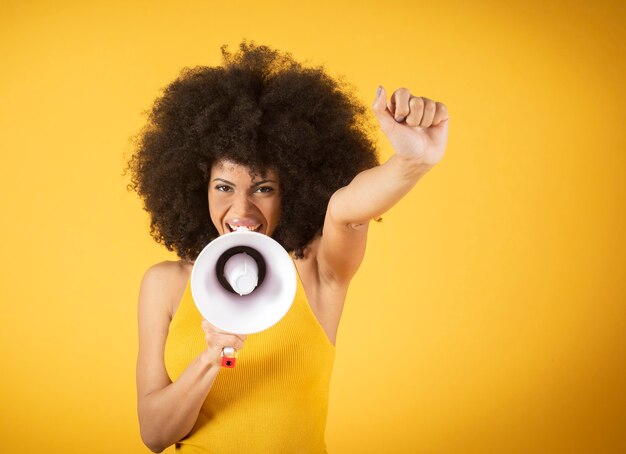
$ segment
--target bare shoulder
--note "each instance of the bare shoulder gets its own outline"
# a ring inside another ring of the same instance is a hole
[[[176,261],[166,261],[160,262],[149,267],[144,274],[141,285],[139,298],[140,312],[143,305],[143,310],[152,313],[156,311],[171,318],[183,293],[192,268],[192,263],[180,260]]]
[[[166,341],[172,316],[178,304],[177,300],[184,292],[186,277],[191,271],[191,265],[187,265],[179,261],[164,261],[151,266],[145,272],[142,280],[139,294],[138,311],[139,344],[137,364],[137,381],[138,397],[140,405],[144,398],[154,391],[165,387],[171,382],[165,368],[163,358]]]

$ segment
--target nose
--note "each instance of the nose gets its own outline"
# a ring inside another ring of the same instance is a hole
[[[243,192],[241,192],[235,196],[232,207],[234,213],[241,217],[244,217],[253,210],[253,204],[247,194]]]

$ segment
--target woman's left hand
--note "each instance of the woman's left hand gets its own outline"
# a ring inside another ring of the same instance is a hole
[[[390,100],[386,103],[386,92],[381,85],[380,92],[374,102],[373,109],[383,131],[397,154],[410,159],[417,164],[426,168],[432,167],[442,159],[446,147],[449,117],[446,106],[442,103],[434,101],[428,98],[413,96],[407,88],[398,88],[392,95]]]

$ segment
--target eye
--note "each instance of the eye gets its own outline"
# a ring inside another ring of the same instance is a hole
[[[215,186],[215,188],[217,191],[224,192],[230,192],[230,191],[232,188],[230,186],[226,185],[219,185]]]
[[[269,186],[262,186],[258,188],[257,189],[255,192],[268,193],[273,191],[274,189],[273,187]]]

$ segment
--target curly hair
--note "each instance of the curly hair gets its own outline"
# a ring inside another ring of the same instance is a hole
[[[138,192],[151,219],[150,234],[157,243],[162,243],[182,259],[193,261],[207,244],[219,235],[209,216],[207,191],[212,163],[226,160],[248,167],[253,175],[264,174],[268,168],[277,171],[281,186],[281,216],[272,237],[297,258],[303,258],[306,246],[321,232],[329,199],[334,192],[349,183],[360,172],[379,164],[372,124],[366,115],[367,109],[357,101],[353,88],[341,79],[332,79],[321,66],[308,68],[293,59],[292,55],[244,40],[234,56],[227,49],[227,45],[221,46],[223,66],[183,68],[179,76],[164,89],[147,113],[147,125],[134,138],[133,153],[124,172],[131,170],[129,189]]]

